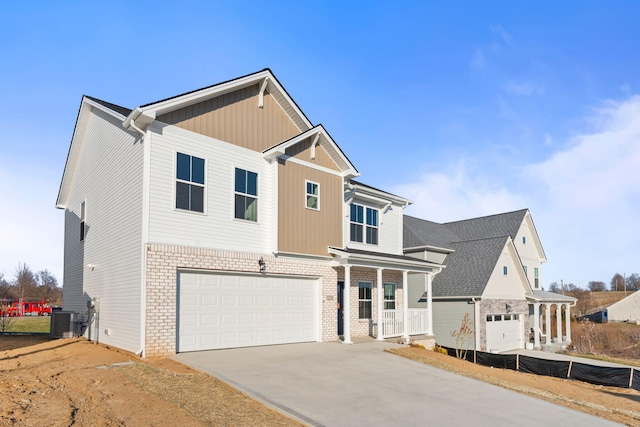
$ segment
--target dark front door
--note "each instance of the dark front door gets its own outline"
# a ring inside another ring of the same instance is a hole
[[[343,320],[344,322],[343,313],[343,305],[344,285],[344,281],[338,281],[337,286],[337,315],[338,331],[338,335],[344,335],[343,329],[344,325]]]

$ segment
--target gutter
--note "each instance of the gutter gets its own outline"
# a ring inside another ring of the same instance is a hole
[[[142,111],[138,106],[125,120],[123,123],[123,126],[128,129],[128,128],[132,128],[136,131],[141,134],[141,139],[144,140],[145,135],[146,137],[146,132],[144,131],[136,125],[135,121],[142,113]]]

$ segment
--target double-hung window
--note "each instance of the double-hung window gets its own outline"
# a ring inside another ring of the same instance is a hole
[[[204,159],[181,153],[177,153],[176,170],[176,208],[186,210],[204,213],[205,163]]]
[[[396,297],[395,298],[396,289],[396,285],[393,283],[384,283],[384,309],[388,310],[389,309],[395,309]]]
[[[378,243],[378,210],[353,203],[350,207],[350,240],[356,242],[363,242],[368,244],[377,245]]]
[[[358,282],[358,288],[359,292],[358,296],[359,310],[359,319],[372,319],[371,311],[372,313],[372,282]]]
[[[257,222],[258,204],[258,177],[257,173],[238,168],[235,168],[235,218],[250,221]]]
[[[320,210],[320,205],[319,184],[311,181],[305,181],[306,191],[306,208],[316,210]]]
[[[535,289],[538,289],[539,287],[539,269],[536,267],[534,267],[534,285]]]

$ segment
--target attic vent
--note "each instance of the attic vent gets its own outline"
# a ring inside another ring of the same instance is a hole
[[[53,338],[72,338],[76,335],[78,317],[76,312],[52,312],[50,335]]]

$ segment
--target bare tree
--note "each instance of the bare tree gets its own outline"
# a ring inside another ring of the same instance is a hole
[[[551,282],[548,290],[550,292],[556,293],[560,293],[562,291],[560,288],[559,284],[556,282]]]
[[[31,297],[37,297],[37,281],[36,276],[31,270],[26,263],[19,263],[18,267],[16,270],[15,279],[13,284],[16,288],[18,298]]]
[[[472,325],[470,320],[469,313],[465,313],[460,325],[459,329],[451,331],[450,335],[456,339],[456,357],[460,359],[466,359],[466,354],[467,354],[473,333]]]
[[[618,273],[616,273],[611,280],[610,285],[610,290],[613,291],[624,290],[624,277]]]
[[[632,274],[626,278],[627,290],[636,291],[640,290],[640,276],[638,273],[634,273]]]
[[[55,301],[61,296],[60,291],[57,280],[49,270],[45,269],[38,272],[36,276],[38,280],[38,286],[37,290],[39,295],[39,298],[48,302]]]
[[[606,285],[604,282],[600,281],[590,281],[587,286],[588,290],[592,292],[602,292],[607,290]]]

